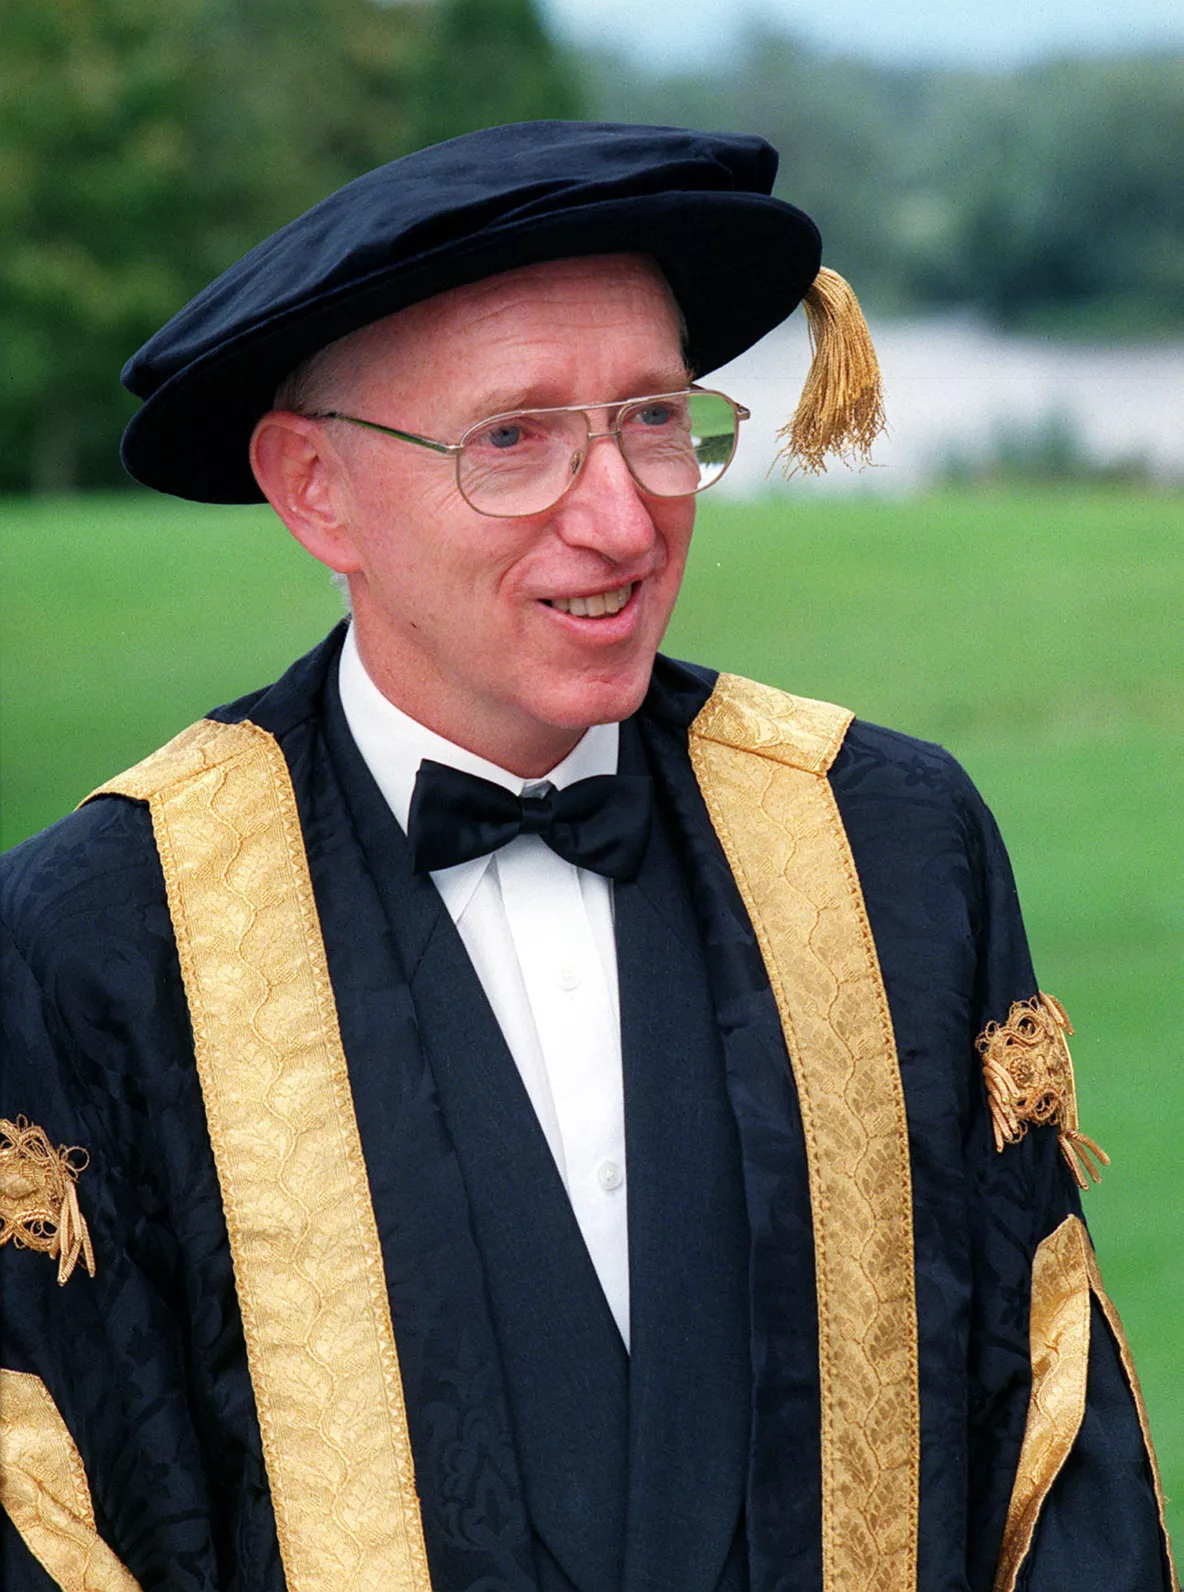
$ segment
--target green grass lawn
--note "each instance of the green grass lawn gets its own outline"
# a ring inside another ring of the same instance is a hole
[[[1144,1381],[1179,1540],[1184,1534],[1184,1304],[1180,1013],[1181,693],[1179,629],[1184,543],[1184,497],[1101,491],[936,496],[904,502],[788,496],[748,505],[705,502],[682,601],[666,650],[851,706],[860,714],[948,745],[969,768],[998,815],[1013,856],[1041,982],[1060,997],[1073,1017],[1082,1125],[1114,1158],[1103,1185],[1085,1199],[1108,1283],[1125,1317]],[[341,611],[336,595],[266,510],[205,508],[130,494],[61,502],[0,501],[2,835],[5,846],[58,816],[101,780],[139,758],[208,707],[273,678],[295,654],[317,640]]]

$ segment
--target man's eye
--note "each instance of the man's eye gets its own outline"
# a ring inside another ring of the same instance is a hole
[[[659,427],[669,425],[675,417],[673,407],[668,404],[652,404],[632,412],[630,419],[648,427]]]
[[[481,434],[479,441],[496,449],[512,449],[523,441],[524,429],[519,423],[507,422],[489,428]]]

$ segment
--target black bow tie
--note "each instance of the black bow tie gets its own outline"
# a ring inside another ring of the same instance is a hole
[[[427,873],[494,852],[521,834],[536,834],[564,860],[620,881],[636,877],[645,851],[652,821],[652,780],[644,776],[602,775],[584,779],[562,789],[547,788],[543,794],[517,796],[497,784],[428,759],[420,764],[409,810],[408,832],[414,873]]]

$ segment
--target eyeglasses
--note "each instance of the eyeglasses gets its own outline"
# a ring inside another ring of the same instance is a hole
[[[343,421],[456,458],[457,488],[470,506],[483,515],[500,518],[524,517],[548,511],[573,486],[585,465],[592,441],[614,437],[633,480],[647,495],[672,499],[699,493],[720,480],[734,456],[740,422],[750,417],[749,410],[721,393],[697,388],[590,407],[617,411],[610,430],[593,431],[588,407],[568,406],[496,414],[469,427],[455,444],[442,442],[332,410],[310,414],[306,418]]]

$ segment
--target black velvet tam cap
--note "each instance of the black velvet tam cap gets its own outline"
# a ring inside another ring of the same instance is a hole
[[[777,168],[777,153],[760,138],[646,126],[540,121],[485,129],[408,155],[349,183],[250,251],[175,315],[123,368],[123,385],[145,401],[126,429],[121,456],[130,474],[149,486],[183,497],[214,502],[260,501],[247,454],[254,423],[273,405],[277,384],[301,361],[336,339],[435,294],[514,268],[549,260],[603,253],[640,252],[655,257],[685,314],[692,367],[703,375],[742,352],[791,313],[817,275],[822,250],[817,229],[804,213],[769,195]]]

